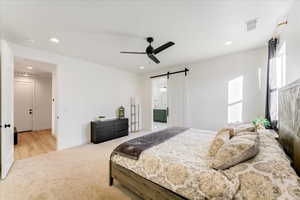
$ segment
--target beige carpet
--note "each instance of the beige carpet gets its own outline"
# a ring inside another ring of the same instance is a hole
[[[16,161],[15,162],[7,178],[0,182],[0,199],[3,200],[87,200],[107,200],[114,199],[118,200],[139,199],[117,183],[111,187],[108,185],[109,161],[109,157],[112,150],[120,143],[131,138],[143,135],[148,133],[142,134],[132,134],[128,137],[125,137],[99,144],[90,144],[70,149],[53,152],[30,158]]]

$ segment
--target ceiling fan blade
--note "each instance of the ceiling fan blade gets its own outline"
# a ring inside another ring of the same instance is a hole
[[[122,51],[119,53],[130,54],[146,54],[146,52],[132,52]]]
[[[176,43],[172,42],[169,42],[153,50],[153,54],[157,54],[162,51],[174,45]]]
[[[148,54],[148,57],[152,60],[157,64],[161,63],[160,62],[153,54]]]

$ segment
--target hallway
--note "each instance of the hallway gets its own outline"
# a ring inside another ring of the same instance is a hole
[[[14,146],[15,150],[14,151],[15,160],[19,160],[46,153],[51,152],[56,150],[56,141],[55,137],[51,134],[51,130],[49,129],[47,130],[28,132],[23,132],[18,134],[18,144]]]

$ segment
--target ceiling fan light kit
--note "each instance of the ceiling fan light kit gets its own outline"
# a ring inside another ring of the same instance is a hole
[[[171,42],[168,42],[155,49],[153,48],[151,44],[154,40],[152,37],[147,37],[146,39],[149,44],[150,45],[146,48],[145,52],[136,52],[122,51],[119,53],[130,54],[147,54],[147,55],[151,60],[157,64],[161,63],[160,62],[155,55],[174,45],[176,43],[169,41]]]

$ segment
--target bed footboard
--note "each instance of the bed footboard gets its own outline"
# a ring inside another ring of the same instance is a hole
[[[113,184],[113,180],[116,179],[120,184],[128,189],[143,199],[148,200],[158,199],[163,200],[187,200],[186,198],[179,195],[174,192],[163,187],[151,181],[146,179],[135,173],[111,161],[110,162],[110,168],[109,183],[111,187]]]

